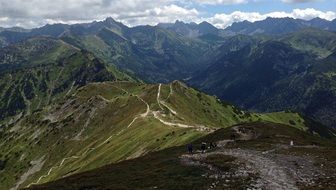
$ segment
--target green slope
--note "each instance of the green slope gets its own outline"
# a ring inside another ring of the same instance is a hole
[[[84,32],[80,26],[63,35],[61,40],[42,37],[34,38],[0,49],[0,114],[0,137],[4,140],[0,142],[0,189],[8,189],[12,187],[21,187],[48,182],[67,176],[100,167],[104,165],[138,157],[148,153],[188,143],[220,128],[227,128],[238,123],[269,122],[287,125],[319,136],[334,137],[336,132],[293,112],[255,113],[243,111],[214,97],[195,90],[178,81],[168,84],[152,85],[126,81],[135,81],[130,76],[117,70],[117,66],[148,81],[168,81],[178,78],[184,78],[206,65],[201,64],[210,57],[208,53],[213,47],[197,39],[186,39],[171,32],[155,27],[143,26],[130,29],[126,27],[115,26],[111,20],[113,27],[107,27],[103,24]],[[334,106],[334,53],[314,66],[307,68],[307,63],[315,63],[310,49],[303,53],[302,44],[295,47],[291,44],[275,41],[265,41],[269,38],[237,36],[226,40],[226,43],[212,54],[218,54],[213,65],[198,79],[207,81],[194,81],[213,94],[217,94],[223,99],[238,98],[234,102],[252,109],[276,110],[291,109],[293,105],[304,106],[298,111],[311,110],[313,116],[332,118]],[[262,93],[270,84],[273,94]],[[324,50],[313,51],[321,56]],[[76,48],[83,48],[93,52],[94,54]],[[307,95],[304,99],[296,92]],[[115,66],[107,66],[104,62],[108,63]],[[302,70],[309,71],[302,75]]]
[[[33,38],[18,44],[12,45],[6,48],[0,49],[0,57],[2,57],[0,64],[1,71],[0,82],[0,113],[1,111],[0,119],[4,119],[7,117],[22,114],[29,114],[35,110],[40,109],[52,102],[69,94],[77,88],[90,82],[94,82],[112,80],[130,80],[130,77],[105,64],[88,52],[79,50],[67,44],[62,41],[49,38]]]
[[[297,185],[299,189],[332,189],[336,187],[334,174],[335,162],[332,162],[336,155],[334,150],[335,142],[329,141],[307,134],[292,127],[267,122],[265,123],[257,122],[219,130],[193,142],[195,151],[193,155],[186,155],[186,146],[179,146],[148,154],[142,157],[109,165],[89,171],[66,177],[49,183],[33,186],[29,189],[43,190],[72,189],[207,189],[213,187],[209,189],[245,189],[250,188],[257,179],[264,180],[260,175],[258,168],[252,167],[253,173],[246,172],[245,175],[239,174],[238,170],[247,170],[246,166],[251,160],[253,161],[261,157],[265,160],[271,160],[284,168],[296,172],[289,172],[290,180],[297,180]],[[231,134],[236,134],[238,139],[241,136],[235,132],[234,127],[239,127],[247,131],[251,131],[256,135],[252,138],[247,140],[238,140],[233,144],[227,145],[223,148],[217,148],[213,150],[208,150],[204,155],[198,152],[201,142],[217,142],[219,146],[221,142],[230,139]],[[298,180],[294,175],[302,175],[301,172],[304,171],[302,178],[306,178],[310,175],[309,171],[313,168],[314,172],[323,172],[324,175],[319,175],[317,178],[313,179],[314,183],[309,183]],[[233,152],[251,152],[252,156],[246,160],[240,158],[239,155],[233,156],[227,155],[231,150]],[[196,161],[203,165],[197,165],[197,163],[189,163],[182,158],[192,157]],[[295,147],[288,146],[290,140],[294,140]],[[271,176],[273,172],[267,169],[267,173]],[[210,164],[213,166],[210,169],[206,166]],[[275,178],[281,178],[282,176],[276,175]],[[215,178],[216,175],[223,177]],[[279,187],[284,187],[282,183]],[[265,162],[261,164],[269,164]]]
[[[294,48],[314,54],[320,58],[324,58],[332,54],[335,49],[336,45],[336,33],[334,32],[322,30],[312,28],[308,28],[303,30],[302,30],[285,36],[280,38],[280,41],[290,44]]]
[[[59,102],[51,105],[42,110],[35,112],[2,129],[0,134],[3,140],[1,144],[0,160],[4,160],[6,164],[0,175],[0,181],[3,189],[8,189],[16,183],[16,187],[24,187],[30,184],[43,183],[76,173],[96,168],[107,164],[137,157],[150,152],[185,144],[205,135],[219,128],[225,128],[238,123],[258,121],[270,121],[287,124],[307,131],[309,126],[304,126],[304,119],[294,113],[257,114],[244,112],[228,104],[224,104],[215,98],[204,94],[188,87],[178,81],[165,85],[151,85],[128,82],[115,82],[93,83],[78,89],[75,93]]]

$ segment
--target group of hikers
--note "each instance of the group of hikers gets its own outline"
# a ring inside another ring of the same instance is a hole
[[[200,148],[201,152],[204,153],[205,153],[205,150],[208,149],[213,149],[217,147],[217,144],[214,142],[210,142],[208,143],[202,142]],[[189,154],[192,154],[193,152],[193,143],[192,145],[191,143],[187,145],[187,149]],[[236,140],[236,136],[233,132],[233,134],[231,134],[230,139],[231,141],[235,141]]]
[[[204,153],[205,153],[206,148],[207,149],[213,149],[217,147],[217,144],[214,142],[210,142],[208,143],[202,142],[200,148],[201,152]],[[188,145],[187,143],[187,149],[189,154],[193,154],[193,144],[189,143]],[[236,140],[236,133],[235,135],[234,133],[230,135],[230,140],[233,142],[237,141]],[[292,139],[290,142],[290,146],[294,146],[294,142]],[[209,145],[209,146],[206,145],[210,144]]]
[[[213,142],[207,143],[209,144],[209,146],[206,145],[208,144],[204,142],[203,143],[202,141],[201,146],[200,148],[202,153],[205,153],[205,150],[208,149],[213,149],[217,147],[217,144]],[[192,154],[193,152],[193,146],[191,143],[187,145],[187,147],[189,154]]]

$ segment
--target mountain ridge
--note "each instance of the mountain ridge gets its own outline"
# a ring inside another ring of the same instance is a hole
[[[198,24],[194,23],[186,23],[177,20],[175,23],[159,23],[155,26],[179,33],[177,34],[190,37],[197,37],[208,34],[214,34],[222,36],[231,36],[235,34],[247,34],[251,35],[257,33],[262,33],[270,35],[275,35],[291,33],[303,28],[312,27],[318,28],[324,30],[336,31],[336,19],[330,21],[316,17],[310,20],[306,20],[289,18],[277,18],[267,17],[266,19],[253,22],[246,21],[236,22],[224,29],[217,28],[208,22],[204,21]],[[48,24],[41,27],[30,29],[26,29],[18,27],[8,28],[2,28],[0,31],[0,40],[7,42],[0,44],[3,46],[9,43],[13,43],[35,36],[42,35],[46,35],[54,37],[58,37],[69,30],[75,31],[76,35],[84,35],[83,30],[95,33],[103,27],[117,28],[118,31],[137,27],[139,26],[129,27],[116,21],[111,17],[107,17],[105,20],[79,24],[63,24],[59,23],[55,24]],[[289,25],[291,25],[290,30],[284,30]],[[265,30],[265,26],[272,29]],[[16,36],[16,38],[10,38],[10,36]],[[283,26],[276,26],[279,24],[283,24]],[[277,30],[283,32],[273,32]]]
[[[1,119],[18,114],[25,110],[29,113],[44,106],[57,99],[56,97],[68,94],[73,90],[90,82],[123,79],[129,78],[127,75],[123,76],[114,68],[103,63],[92,54],[86,51],[78,49],[60,40],[44,37],[38,37],[4,48],[0,49],[0,54],[1,60],[0,65],[1,69],[0,86],[2,87],[0,91],[1,96],[0,101]]]
[[[46,182],[99,167],[107,164],[135,158],[151,152],[174,146],[182,145],[221,128],[226,128],[237,123],[259,121],[282,123],[298,129],[306,133],[325,134],[333,134],[331,130],[324,128],[313,128],[297,113],[284,112],[263,114],[245,112],[229,104],[224,103],[213,97],[190,88],[178,81],[165,85],[152,85],[124,81],[112,82],[91,83],[78,89],[68,97],[32,114],[13,122],[9,128],[2,128],[1,134],[6,143],[2,145],[1,154],[7,163],[4,171],[6,175],[0,175],[0,181],[8,187],[15,183],[17,187],[25,187]],[[30,171],[39,165],[40,169],[25,175],[25,171]],[[22,159],[15,159],[16,152],[24,155]],[[20,166],[21,169],[11,169],[7,167],[11,165]],[[18,134],[26,134],[17,138],[10,138]],[[26,165],[26,160],[34,161],[30,165]],[[22,145],[12,150],[12,147],[18,144]],[[17,176],[17,180],[11,177]]]
[[[334,33],[313,29],[307,29],[283,36],[255,35],[246,35],[242,34],[223,37],[216,34],[207,34],[193,39],[156,26],[140,26],[132,28],[122,25],[111,18],[101,22],[68,26],[64,25],[47,26],[36,36],[25,33],[20,40],[6,32],[10,39],[19,40],[0,49],[0,110],[4,119],[0,119],[0,136],[3,140],[0,144],[0,187],[6,189],[31,187],[81,173],[107,165],[135,159],[165,149],[196,142],[210,133],[215,137],[222,134],[214,132],[223,128],[226,132],[235,131],[239,137],[237,151],[242,147],[257,148],[259,156],[274,151],[284,151],[293,150],[287,144],[294,138],[301,148],[316,148],[316,153],[328,153],[329,147],[324,147],[326,138],[335,138],[336,131],[306,117],[302,113],[331,126],[334,121],[335,71]],[[217,96],[211,96],[190,87],[175,79],[184,79],[189,84]],[[279,112],[267,113],[260,113],[239,109],[240,106],[252,110],[273,110]],[[235,103],[239,108],[222,100],[226,99]],[[268,158],[260,158],[268,163],[273,162]],[[136,77],[131,77],[122,71],[127,71]],[[198,160],[200,154],[196,154],[192,159]],[[153,84],[145,84],[140,80],[149,81]],[[40,36],[43,32],[51,34],[48,36]],[[249,140],[246,144],[239,140]],[[174,160],[186,155],[178,155]],[[309,38],[313,41],[300,40]],[[249,133],[250,129],[257,133]],[[229,133],[224,133],[226,139]],[[209,26],[206,22],[201,25]],[[287,110],[295,110],[299,113]]]
[[[215,94],[219,97],[230,101],[247,109],[263,111],[289,110],[295,110],[308,115],[330,126],[334,126],[335,121],[330,116],[328,120],[324,115],[330,115],[335,106],[331,102],[336,99],[333,86],[334,84],[333,79],[334,67],[326,67],[333,65],[333,54],[327,55],[327,57],[316,59],[316,56],[295,46],[294,47],[288,42],[273,40],[269,40],[265,42],[259,41],[251,41],[251,43],[244,44],[236,50],[230,51],[223,49],[223,51],[206,70],[200,72],[195,74],[194,78],[188,79],[188,83],[205,91],[211,94]],[[329,68],[322,71],[318,68]],[[328,94],[328,97],[323,97],[323,94]],[[321,103],[324,101],[332,101],[328,103]],[[305,44],[300,47],[307,47]],[[327,51],[321,50],[325,53]]]

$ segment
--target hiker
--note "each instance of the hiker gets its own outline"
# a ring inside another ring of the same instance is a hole
[[[202,142],[201,147],[202,153],[204,153],[206,148],[206,143],[204,142]]]
[[[214,149],[216,146],[216,144],[212,142],[210,142],[210,149]]]
[[[192,154],[193,152],[193,148],[192,144],[188,144],[187,147],[189,154]]]
[[[292,139],[290,142],[290,146],[294,146],[294,143]]]

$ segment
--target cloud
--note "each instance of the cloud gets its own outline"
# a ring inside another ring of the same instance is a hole
[[[295,9],[291,12],[272,12],[264,14],[261,14],[257,12],[246,12],[236,11],[232,13],[228,14],[216,14],[212,17],[205,19],[209,22],[220,28],[225,28],[231,25],[232,23],[246,20],[252,22],[253,22],[266,19],[267,17],[280,18],[288,17],[297,19],[301,19],[308,20],[318,17],[328,20],[332,20],[336,18],[336,13],[331,11],[327,11],[325,12],[316,10],[312,8],[308,8],[306,9]]]
[[[191,22],[198,19],[199,12],[195,9],[188,9],[180,7],[174,4],[165,6],[159,7],[157,7],[152,9],[148,9],[142,12],[134,12],[131,14],[121,14],[117,16],[117,20],[118,19],[122,21],[126,24],[131,26],[143,24],[155,25],[158,23],[162,23],[173,22],[176,20],[181,20],[181,19],[186,22]]]
[[[195,8],[184,8],[173,3],[177,0],[92,0],[10,0],[0,0],[0,18],[4,17],[8,17],[9,19],[5,21],[0,20],[0,26],[20,26],[29,28],[43,25],[47,23],[61,22],[62,23],[89,22],[95,20],[101,20],[109,16],[129,24],[140,24],[140,21],[145,21],[141,24],[148,24],[161,21],[174,21],[171,19],[176,19],[182,17],[190,20],[199,14]]]
[[[4,21],[3,22],[8,20],[10,18],[6,17],[0,17],[0,21]]]
[[[254,22],[255,21],[264,19],[268,16],[275,17],[289,17],[306,19],[310,19],[315,17],[319,17],[330,20],[335,18],[335,12],[330,11],[324,12],[313,9],[295,9],[291,12],[274,12],[263,14],[256,12],[245,12],[237,11],[227,14],[224,13],[212,15],[198,5],[204,4],[217,5],[239,4],[251,2],[256,2],[261,0],[154,0],[62,0],[0,0],[0,26],[5,27],[18,26],[28,28],[41,26],[46,24],[61,23],[71,24],[76,23],[90,22],[96,20],[102,20],[109,16],[130,26],[149,24],[154,25],[160,22],[173,22],[176,20],[181,20],[185,22],[199,22],[205,20],[216,25],[218,27],[224,28],[235,22],[246,20]],[[296,0],[300,2],[305,0]],[[201,11],[195,8],[200,8]]]
[[[281,0],[282,2],[287,3],[305,3],[314,2],[318,2],[322,0]]]
[[[247,0],[194,0],[194,2],[201,4],[217,5],[221,4],[224,5],[239,4],[246,3],[249,1]]]

